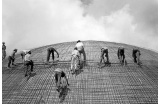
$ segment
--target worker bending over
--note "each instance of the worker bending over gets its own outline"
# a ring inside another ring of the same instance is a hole
[[[47,58],[46,63],[49,63],[50,56],[52,53],[52,58],[54,62],[54,52],[56,52],[58,56],[56,57],[59,58],[59,53],[52,47],[51,47],[47,49]]]
[[[10,56],[9,54],[8,61],[9,61],[8,64],[8,68],[11,68],[10,65],[12,62],[12,65],[16,65],[14,64],[15,58],[15,54],[17,51],[17,49],[14,49],[12,53],[11,54]]]

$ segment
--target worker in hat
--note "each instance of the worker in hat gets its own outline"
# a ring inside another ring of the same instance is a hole
[[[85,66],[86,64],[86,53],[85,52],[83,43],[79,40],[78,39],[76,46],[74,47],[77,47],[78,52],[79,50],[80,56],[81,58],[81,54],[83,54],[84,64]]]
[[[2,42],[2,60],[5,59],[6,55],[6,49],[5,42]]]
[[[10,66],[11,62],[13,66],[14,64],[15,66],[14,62],[15,58],[15,54],[17,51],[17,49],[14,49],[12,53],[11,54],[10,56],[9,54],[8,60],[9,60],[8,64],[8,68],[12,68]]]
[[[61,87],[63,87],[63,88],[68,85],[69,86],[68,80],[65,73],[64,72],[61,68],[56,68],[54,72],[55,72],[54,78],[55,76],[55,81],[57,89],[58,93],[59,92]],[[63,83],[62,81],[63,78]]]
[[[31,51],[28,51],[25,55],[24,59],[24,63],[27,67],[26,71],[25,72],[25,78],[27,75],[27,73],[29,69],[28,69],[30,65],[31,67],[30,66],[31,70],[30,68],[31,72],[33,72],[33,68],[34,64],[32,60],[30,59],[31,53]]]
[[[57,58],[59,58],[59,54],[55,48],[51,47],[47,49],[47,58],[46,63],[48,63],[50,58],[51,53],[52,54],[52,58],[54,62],[54,52],[58,53],[57,54]]]

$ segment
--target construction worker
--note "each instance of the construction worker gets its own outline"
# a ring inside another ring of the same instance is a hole
[[[51,54],[52,54],[52,58],[54,62],[54,52],[58,53],[57,54],[57,58],[59,58],[59,53],[52,47],[51,47],[47,49],[47,57],[46,64],[49,63],[50,55]]]
[[[12,68],[10,66],[11,62],[13,66],[14,64],[15,66],[14,62],[15,58],[15,54],[17,51],[17,49],[14,49],[12,53],[8,58],[9,62],[8,63],[8,68]]]
[[[33,72],[33,68],[34,64],[32,60],[30,59],[31,53],[31,51],[29,51],[25,54],[24,61],[24,65],[28,66],[27,67],[27,69],[25,71],[25,76],[26,78],[29,66],[31,66],[31,70],[30,68],[31,72]]]
[[[102,49],[101,47],[101,53],[100,60],[100,64],[102,64],[102,60],[105,64],[107,64],[111,63],[109,62],[108,49],[107,47],[103,47]],[[106,57],[106,62],[105,60]]]
[[[132,54],[132,56],[135,64],[136,62],[139,66],[140,64],[140,56],[141,54],[139,49],[133,49]]]
[[[24,63],[24,59],[25,55],[31,50],[22,50],[22,52],[20,54],[22,58],[22,63]]]
[[[85,52],[83,43],[79,40],[78,40],[76,45],[78,52],[79,50],[80,56],[80,58],[82,53],[83,55],[84,61],[84,65],[86,65],[86,53]]]
[[[53,77],[55,77],[55,81],[57,89],[58,93],[62,87],[63,88],[68,85],[69,86],[68,80],[65,73],[61,70],[63,69],[57,68],[56,68],[54,72],[55,72],[55,76]],[[63,80],[63,81],[62,82],[62,80]]]
[[[77,51],[77,47],[75,47],[73,53],[72,51],[71,62],[71,69],[72,75],[75,71],[76,70],[78,69],[78,65],[80,65],[80,54],[78,50]]]
[[[121,64],[123,65],[127,65],[126,64],[125,56],[124,49],[123,47],[119,47],[118,50],[117,54],[118,58],[119,59]]]
[[[3,46],[2,44],[2,60],[5,59],[6,55],[6,49],[5,42],[2,42]]]

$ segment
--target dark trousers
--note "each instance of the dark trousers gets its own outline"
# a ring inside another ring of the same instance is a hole
[[[49,62],[50,56],[52,53],[52,58],[54,62],[54,51],[47,50],[47,62]]]
[[[80,59],[81,58],[81,54],[83,54],[84,62],[86,65],[86,54],[84,49],[83,49],[79,51],[80,55]]]
[[[6,55],[6,51],[4,50],[2,50],[2,60],[5,59]]]
[[[140,61],[140,52],[136,52],[134,55],[134,61],[135,63],[139,63]]]
[[[55,72],[55,77],[56,87],[59,88],[60,86],[61,74],[60,72]],[[58,79],[59,79],[59,80],[58,81]]]
[[[10,67],[11,62],[13,66],[14,64],[14,57],[13,59],[10,55],[8,58],[9,63],[8,61],[8,67]]]
[[[29,70],[33,71],[33,68],[34,64],[32,60],[28,61],[25,61],[25,65],[27,66],[26,74],[27,74],[29,66],[31,66],[31,69]]]
[[[134,63],[137,63],[136,57],[137,58],[135,54],[134,57]]]
[[[120,61],[123,63],[124,63],[125,57],[124,53],[123,55],[122,53],[119,57]]]

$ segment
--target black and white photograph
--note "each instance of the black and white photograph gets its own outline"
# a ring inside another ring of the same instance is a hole
[[[158,0],[2,0],[1,20],[2,46],[1,97],[1,103],[4,104],[158,104]]]

